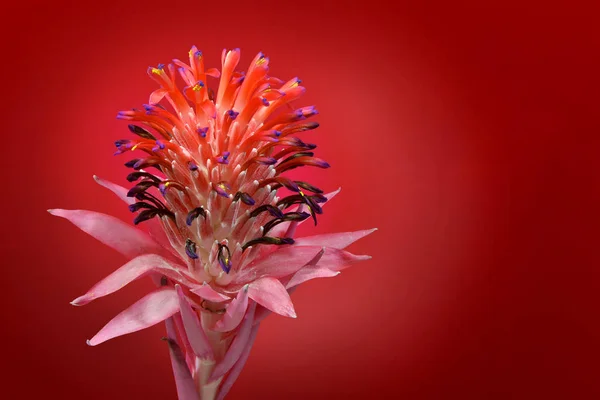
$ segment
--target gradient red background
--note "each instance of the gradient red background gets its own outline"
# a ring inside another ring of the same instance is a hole
[[[123,204],[92,181],[92,173],[123,183],[125,158],[112,158],[113,140],[128,136],[125,124],[114,119],[116,112],[143,104],[154,85],[145,74],[146,66],[184,57],[191,44],[199,46],[212,66],[218,66],[221,48],[241,47],[243,68],[259,50],[271,57],[273,75],[285,78],[299,75],[308,89],[302,105],[317,104],[321,126],[309,139],[319,144],[318,154],[333,164],[329,171],[311,171],[312,181],[326,189],[344,188],[330,204],[316,229],[304,227],[303,233],[380,228],[376,233],[352,246],[352,251],[374,257],[335,278],[309,282],[293,295],[299,319],[272,317],[264,322],[247,366],[230,394],[230,399],[343,399],[347,398],[466,399],[596,398],[600,396],[598,303],[600,287],[598,240],[600,186],[598,170],[598,31],[595,11],[570,1],[561,7],[540,3],[390,5],[373,1],[336,6],[305,2],[118,2],[109,0],[89,3],[17,1],[5,6],[1,27],[3,68],[3,185],[2,394],[7,399],[54,397],[65,399],[167,399],[176,397],[162,325],[90,348],[85,343],[102,325],[151,286],[140,281],[111,296],[78,309],[68,303],[123,262],[121,257],[63,220],[51,217],[44,210],[55,207],[92,209],[131,219]]]

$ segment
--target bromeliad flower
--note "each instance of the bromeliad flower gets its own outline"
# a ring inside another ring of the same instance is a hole
[[[300,284],[314,278],[334,276],[353,263],[371,258],[352,254],[342,249],[375,230],[329,234],[293,239],[297,226],[308,219],[315,224],[324,204],[340,191],[324,194],[322,190],[304,181],[293,180],[286,175],[287,171],[304,166],[328,168],[328,163],[314,156],[315,145],[304,142],[293,134],[318,128],[318,124],[306,120],[317,113],[314,107],[293,108],[291,104],[305,92],[297,77],[285,83],[267,75],[269,60],[261,53],[255,57],[246,74],[234,71],[241,55],[238,49],[223,52],[221,73],[215,69],[205,69],[202,54],[194,46],[189,52],[189,65],[178,60],[148,70],[148,75],[160,85],[143,109],[121,112],[118,117],[132,122],[128,128],[137,138],[116,141],[117,155],[137,151],[141,155],[124,164],[133,170],[126,178],[135,185],[129,190],[96,177],[96,181],[119,196],[136,215],[133,222],[147,226],[143,231],[110,216],[90,211],[53,209],[50,213],[67,219],[89,234],[120,252],[131,260],[71,303],[80,306],[116,291],[136,279],[149,274],[158,287],[111,320],[87,344],[94,346],[115,337],[140,330],[164,321],[179,398],[183,400],[223,398],[239,375],[248,356],[260,323],[271,312],[290,317],[296,316],[289,294]],[[214,92],[207,86],[207,76],[219,79],[218,91]],[[186,86],[181,90],[177,87],[175,65]],[[171,110],[159,104],[164,98],[169,102]]]

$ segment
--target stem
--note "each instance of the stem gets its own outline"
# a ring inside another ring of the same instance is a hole
[[[202,400],[215,400],[218,390],[218,388],[222,380],[222,377],[211,382],[208,381],[216,364],[215,360],[202,360],[198,358],[196,360],[196,377],[198,388],[199,393]]]

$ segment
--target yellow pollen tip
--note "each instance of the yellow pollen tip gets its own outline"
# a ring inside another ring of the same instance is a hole
[[[152,68],[152,73],[158,75],[162,73],[163,71],[162,69],[156,68]]]
[[[136,149],[139,145],[139,143],[135,145],[131,148],[131,151],[137,150]]]
[[[195,91],[200,91],[202,87],[200,85],[196,84],[197,85],[194,85],[192,89]]]
[[[266,58],[264,57],[256,61],[256,65],[261,65],[265,63],[266,62]]]

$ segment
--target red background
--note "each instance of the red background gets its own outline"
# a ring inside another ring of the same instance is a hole
[[[92,181],[92,173],[123,183],[125,158],[112,158],[113,140],[129,136],[124,122],[114,120],[117,111],[141,105],[155,85],[145,75],[146,66],[185,57],[191,44],[201,48],[212,66],[219,66],[221,48],[241,47],[243,68],[260,49],[271,57],[272,74],[287,79],[299,74],[308,90],[302,105],[317,104],[321,127],[309,136],[332,169],[311,172],[311,180],[325,189],[344,188],[330,204],[316,229],[305,226],[303,233],[379,228],[378,232],[352,246],[352,251],[374,257],[335,278],[309,282],[293,295],[299,319],[271,317],[264,322],[251,357],[229,398],[298,399],[352,398],[461,399],[598,398],[600,394],[598,301],[600,288],[598,241],[600,186],[598,170],[598,55],[600,44],[595,11],[571,1],[562,6],[539,3],[456,4],[388,5],[374,1],[336,6],[305,2],[118,2],[109,0],[87,3],[18,1],[4,6],[2,24],[3,140],[3,281],[2,290],[3,398],[57,397],[64,399],[166,399],[176,397],[162,325],[91,348],[84,343],[109,319],[151,287],[149,282],[137,282],[116,294],[78,309],[68,303],[124,262],[119,255],[44,210],[55,207],[90,209],[132,218],[119,201]]]

